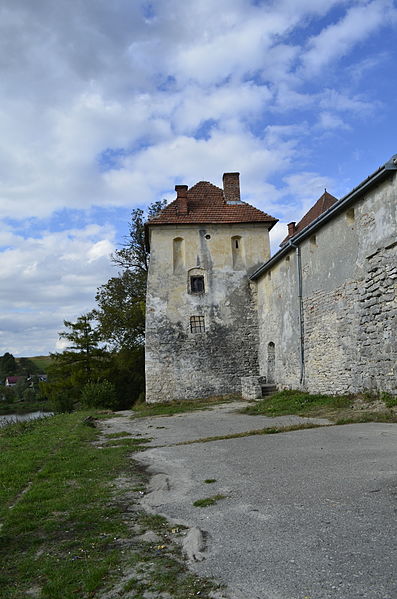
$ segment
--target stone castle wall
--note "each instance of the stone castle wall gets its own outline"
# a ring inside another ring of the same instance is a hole
[[[397,279],[396,237],[396,174],[358,200],[354,207],[336,216],[300,245],[303,283],[303,315],[304,381],[301,382],[299,308],[296,255],[294,249],[258,281],[260,337],[260,373],[266,376],[268,368],[267,357],[269,343],[275,343],[275,380],[281,388],[304,388],[311,392],[338,394],[367,390],[397,393],[397,343],[396,339],[397,319],[396,283]]]

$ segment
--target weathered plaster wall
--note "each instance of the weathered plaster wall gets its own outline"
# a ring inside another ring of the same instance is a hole
[[[394,174],[358,201],[348,210],[340,214],[316,232],[315,236],[302,242],[301,249],[303,289],[305,388],[312,392],[335,393],[355,392],[367,389],[397,393],[397,348],[396,333],[397,311],[396,288],[397,282],[396,227],[396,175]],[[275,380],[281,387],[300,388],[300,371],[299,350],[300,344],[298,291],[295,251],[291,249],[288,262],[285,257],[271,269],[270,274],[264,274],[258,283],[258,296],[260,331],[260,371],[265,376],[267,372],[267,355],[269,342],[275,343]]]
[[[296,275],[296,256],[293,250],[289,255],[276,264],[270,273],[265,274],[258,282],[258,299],[259,341],[259,354],[260,374],[269,380],[269,343],[274,343],[275,363],[274,382],[290,388],[297,388],[299,384],[299,313],[298,290]]]
[[[249,282],[248,275],[269,257],[268,229],[262,225],[250,224],[246,225],[153,226],[150,233],[151,257],[148,282],[146,328],[146,401],[151,402],[178,399],[188,399],[239,392],[241,388],[240,377],[258,374],[258,332],[256,302],[256,285]],[[205,293],[192,294],[189,285],[191,275],[204,277]],[[190,329],[190,316],[204,316],[205,331],[192,333]],[[231,244],[237,239],[237,249]]]

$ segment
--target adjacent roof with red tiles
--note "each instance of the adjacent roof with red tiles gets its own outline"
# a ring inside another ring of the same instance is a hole
[[[6,384],[10,385],[14,385],[18,383],[20,381],[25,379],[25,377],[20,375],[9,375],[11,376],[7,376],[5,380],[6,380]]]
[[[202,181],[187,190],[187,203],[188,209],[186,214],[180,208],[179,199],[177,199],[164,208],[159,214],[148,222],[150,226],[155,225],[172,224],[225,223],[267,223],[270,229],[277,223],[277,219],[244,202],[226,202],[222,189],[206,181]]]
[[[330,194],[325,190],[322,196],[318,200],[303,217],[297,224],[293,234],[288,236],[281,242],[280,246],[284,245],[288,240],[301,231],[339,200],[331,194]]]

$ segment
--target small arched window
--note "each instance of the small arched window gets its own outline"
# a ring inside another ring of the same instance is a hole
[[[177,273],[181,272],[184,268],[185,263],[184,252],[184,241],[182,237],[178,237],[173,239],[173,273]]]
[[[241,236],[233,236],[231,239],[232,259],[233,265],[233,269],[237,270],[240,269],[244,269],[243,241]]]

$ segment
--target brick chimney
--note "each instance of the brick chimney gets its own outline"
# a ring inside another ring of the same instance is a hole
[[[229,173],[223,173],[223,183],[225,202],[240,202],[240,193],[239,172],[233,172]]]
[[[177,185],[175,186],[175,190],[177,193],[177,211],[179,215],[187,215],[188,213],[188,203],[187,196],[188,186],[186,185]]]
[[[288,224],[288,236],[290,237],[294,235],[296,231],[296,222],[294,221],[289,223]]]

